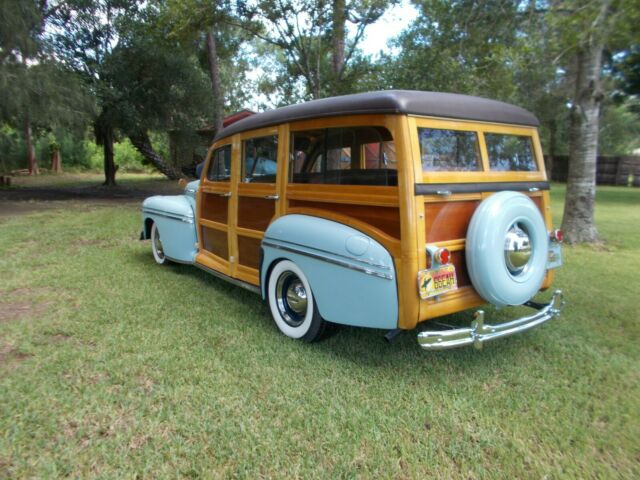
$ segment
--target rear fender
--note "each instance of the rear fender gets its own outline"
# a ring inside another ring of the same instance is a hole
[[[263,298],[266,298],[266,287],[270,270],[279,260],[288,259],[297,264],[307,277],[320,313],[325,320],[341,324],[384,329],[396,329],[398,321],[398,303],[396,275],[392,257],[388,251],[375,240],[359,231],[337,222],[311,216],[294,214],[281,217],[274,221],[267,230],[262,244],[263,254],[261,273],[261,287]]]

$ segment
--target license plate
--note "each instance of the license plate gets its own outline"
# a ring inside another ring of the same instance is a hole
[[[420,297],[425,299],[443,294],[457,289],[457,279],[454,265],[448,264],[436,269],[431,269],[419,271],[418,276],[418,285]]]
[[[562,252],[561,245],[556,242],[551,242],[549,248],[548,254],[547,269],[552,269],[560,267],[562,264]]]

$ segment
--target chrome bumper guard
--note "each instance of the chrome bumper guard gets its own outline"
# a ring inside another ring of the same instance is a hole
[[[481,349],[484,342],[519,333],[532,328],[554,318],[559,316],[564,305],[563,296],[561,290],[556,290],[549,304],[538,304],[531,301],[524,305],[540,310],[537,313],[504,323],[495,325],[485,324],[484,319],[485,313],[481,310],[474,312],[475,319],[469,328],[454,328],[446,330],[421,331],[417,336],[420,347],[426,350],[441,350],[466,346],[473,344],[476,349]]]

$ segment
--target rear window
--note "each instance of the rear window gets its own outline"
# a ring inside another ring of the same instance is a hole
[[[420,151],[422,162],[422,168],[424,172],[443,171],[477,171],[481,169],[481,163],[477,136],[476,132],[427,128],[418,128]]]
[[[484,133],[489,159],[490,169],[496,171],[536,171],[537,169],[533,153],[531,137],[514,135],[490,133]]]
[[[300,131],[292,133],[291,139],[290,172],[290,183],[318,184],[367,185],[397,186],[397,162],[394,143],[390,132],[384,127],[366,127],[329,128]]]

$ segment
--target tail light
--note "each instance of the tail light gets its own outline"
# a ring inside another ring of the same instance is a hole
[[[563,234],[561,230],[560,229],[556,229],[556,230],[551,231],[550,236],[551,240],[554,241],[561,243],[563,240]]]
[[[434,254],[434,258],[435,262],[436,262],[443,265],[448,264],[450,260],[450,251],[446,248],[439,248]]]

